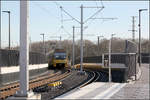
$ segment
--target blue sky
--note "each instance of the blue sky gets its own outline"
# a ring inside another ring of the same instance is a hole
[[[95,42],[97,41],[97,37],[98,35],[102,35],[106,38],[110,38],[110,34],[115,33],[116,37],[125,38],[132,38],[132,36],[131,31],[127,31],[132,29],[131,28],[132,24],[132,20],[131,16],[137,16],[136,21],[136,28],[138,31],[138,9],[143,8],[144,8],[148,9],[149,7],[148,1],[108,1],[101,3],[101,1],[99,2],[93,1],[89,2],[81,1],[75,2],[73,1],[67,2],[41,1],[31,1],[29,5],[30,9],[29,10],[29,19],[30,17],[29,25],[31,41],[33,42],[42,40],[42,36],[40,36],[41,32],[46,34],[46,40],[55,40],[59,38],[49,38],[52,36],[59,36],[61,35],[63,40],[66,39],[72,39],[72,27],[73,25],[77,26],[81,26],[76,22],[72,20],[73,21],[64,21],[63,24],[61,22],[61,13],[63,17],[63,19],[72,19],[65,14],[65,13],[60,10],[59,6],[62,6],[67,12],[80,21],[80,7],[82,3],[84,7],[85,6],[102,6],[102,4],[103,4],[105,8],[96,16],[94,17],[101,18],[110,18],[114,17],[119,19],[115,20],[111,20],[107,21],[99,20],[90,20],[86,23],[83,25],[88,27],[84,32],[84,39],[88,39],[93,41]],[[12,45],[20,44],[19,43],[19,24],[20,15],[19,17],[20,2],[18,1],[2,1],[1,6],[2,4],[2,10],[10,10],[11,12],[11,39]],[[2,29],[2,46],[4,46],[8,45],[8,16],[6,13],[2,13],[1,17],[2,23],[1,21]],[[144,11],[146,12],[142,12],[142,37],[148,39],[149,35],[148,34],[149,25],[148,14],[149,11]],[[84,19],[86,19],[99,9],[95,9],[85,8],[84,11]],[[76,40],[81,38],[80,37],[80,29],[78,28],[74,31],[76,31]],[[61,24],[65,29],[66,30],[61,29]],[[138,32],[136,32],[136,38],[138,38]]]

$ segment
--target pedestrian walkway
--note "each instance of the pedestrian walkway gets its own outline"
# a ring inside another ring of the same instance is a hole
[[[149,65],[144,64],[141,68],[141,78],[140,76],[139,80],[130,82],[131,83],[115,83],[95,82],[88,85],[82,88],[77,88],[71,91],[56,98],[54,99],[149,99]]]
[[[99,82],[95,82],[93,83],[88,85],[82,88],[79,88],[69,92],[54,99],[109,99],[113,94],[117,92],[123,87],[127,84],[125,83],[109,83]]]
[[[149,65],[147,64],[143,64],[141,67],[141,76],[139,80],[132,82],[128,84],[120,90],[114,95],[110,98],[112,99],[142,99],[146,100],[144,99],[149,99]]]

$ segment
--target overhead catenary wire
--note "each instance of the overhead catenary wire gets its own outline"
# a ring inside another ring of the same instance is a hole
[[[63,31],[69,35],[69,36],[73,36],[63,27],[65,26],[60,26],[62,27],[59,27],[58,31],[57,31],[53,34],[56,34],[60,31],[62,30]]]
[[[61,20],[59,17],[55,16],[52,16],[61,22],[61,26],[59,27],[58,31],[55,32],[56,34],[62,30],[63,30],[66,32],[66,30],[64,30],[63,22],[63,13],[61,8]],[[51,13],[51,12],[37,3],[35,1],[34,5],[38,6],[38,7],[49,14],[54,15],[52,14]],[[59,6],[61,5],[56,2],[53,2],[58,6]],[[62,31],[62,32],[63,32],[64,31]],[[67,33],[68,33],[68,32],[67,31]]]
[[[95,16],[104,9],[104,6],[100,7],[102,9],[100,9],[91,16],[84,21],[85,24],[88,20],[89,20]],[[87,8],[87,7],[86,6],[86,8]]]
[[[63,26],[63,30],[70,36],[73,36],[66,30]]]
[[[63,18],[63,13],[61,8],[61,18],[60,23],[61,21],[61,26],[57,32],[56,33],[60,31],[61,29],[65,31],[67,34],[72,35],[67,31],[65,29],[63,23],[64,19]],[[50,13],[50,11],[46,9],[37,3],[33,3],[44,11],[48,13]],[[59,6],[61,5],[56,2],[53,2],[58,6]],[[55,16],[56,17],[52,16],[55,18],[58,20],[59,20],[59,17]]]
[[[84,23],[88,22],[88,20],[91,20],[88,25],[89,26],[93,23],[94,19],[90,19],[93,17],[98,15],[97,14],[103,10],[104,6],[103,2],[102,1],[103,0],[99,0],[101,1],[101,4],[103,6],[99,7],[98,6],[98,5],[96,1],[97,0],[95,0],[97,8],[97,9],[101,8],[101,9],[97,11],[97,12],[87,19]],[[84,27],[83,31],[87,30],[85,29]]]
[[[95,3],[98,8],[98,5],[97,0],[95,0]]]
[[[64,10],[62,6],[60,6],[60,10],[61,8],[63,12],[64,12],[74,20],[79,23],[81,22],[79,21],[71,15],[65,10]]]
[[[90,20],[87,25],[88,27],[93,23],[95,19],[90,19]],[[84,31],[88,28],[84,28],[83,31]]]
[[[96,6],[98,10],[99,3],[98,5],[98,2],[100,2],[102,7],[105,7],[103,3],[103,0],[97,0],[99,1],[95,0]],[[87,26],[91,25],[94,19],[92,21],[91,19],[91,23]],[[102,20],[102,24],[104,21],[105,20]],[[103,18],[103,17],[104,16],[100,17]]]
[[[60,23],[61,21],[60,25],[61,24],[58,30],[59,31],[54,32],[56,33],[61,32],[60,36],[62,33],[63,35],[63,31],[69,35],[70,37],[71,35],[64,27],[64,21],[73,20],[71,19],[64,19],[63,14],[62,8],[61,10],[60,7],[61,5],[59,3],[55,2],[53,2],[55,5],[56,3],[56,5],[60,10]]]
[[[57,31],[53,33],[56,34],[61,30],[61,27],[59,27]]]
[[[60,6],[61,12],[61,16],[64,17],[62,15],[62,11],[70,17],[71,17],[71,20],[75,20],[77,22],[81,24],[82,23],[75,18],[69,13],[59,4],[56,2],[54,3],[58,6]],[[102,8],[100,9],[91,16],[88,18],[86,18],[88,19],[84,21],[86,22],[91,18],[95,16],[101,11],[102,11],[104,7],[102,3],[102,2],[101,0],[102,7],[98,6],[100,7],[96,6],[98,7],[84,7],[87,8]],[[69,34],[69,32],[65,30],[65,28],[63,26],[62,28],[65,32]],[[68,19],[66,20],[62,20],[63,18],[61,20],[63,22],[64,21],[68,21]],[[85,27],[84,30],[86,29]],[[70,20],[70,19],[69,18],[69,20]],[[70,36],[71,36],[71,35],[70,34]]]
[[[63,22],[63,14],[62,9],[60,9],[61,11],[61,34],[63,34],[63,27],[64,29]]]
[[[60,29],[64,30],[67,34],[71,36],[71,35],[64,27],[64,23],[63,25],[64,21],[74,20],[72,19],[74,18],[70,19],[64,19],[63,14],[63,9],[61,9],[61,25]],[[55,2],[54,2],[59,9],[61,6],[59,3]]]
[[[81,23],[80,21],[78,21],[76,18],[73,17],[72,15],[67,12],[61,5],[56,2],[54,2],[57,6],[60,6],[60,9],[61,9],[61,16],[64,17],[62,16],[62,11],[70,17],[72,18],[71,20],[75,20],[76,22]],[[97,7],[84,7],[84,8],[102,8],[98,10],[97,12],[96,12],[86,20],[84,21],[87,22],[91,18],[95,16],[104,8],[104,6],[101,0],[101,4],[102,6],[99,6],[97,5]],[[63,21],[68,21],[68,19]],[[64,31],[67,31],[64,29]],[[62,22],[63,20],[61,19]],[[62,27],[63,30],[63,27]],[[84,29],[85,30],[85,28]],[[69,19],[70,20],[70,19]],[[68,32],[67,33],[68,33]]]
[[[98,4],[99,1],[103,7],[104,6],[103,1],[104,0],[94,0],[97,8],[98,8],[99,5]]]
[[[104,6],[100,7],[96,7],[98,8],[102,8],[99,10],[87,19],[84,23],[85,23],[90,19],[95,16],[101,11],[103,11],[101,10],[105,7]],[[63,11],[74,20],[78,22],[79,24],[80,22],[72,16],[66,11],[61,7],[63,6],[60,7],[62,10]],[[85,30],[87,28],[82,29]],[[85,8],[90,8],[88,7],[87,7]],[[94,8],[95,8],[95,7],[94,6]]]
[[[100,7],[84,7],[87,8],[102,8],[100,9],[91,16],[84,22],[86,22],[91,18],[97,15],[104,7],[104,6]],[[63,6],[59,7],[69,16],[73,19],[77,21],[79,20],[77,20],[72,16],[70,15],[72,14],[70,14],[61,7]],[[86,29],[85,27],[84,30]],[[80,22],[79,21],[79,23],[80,23]]]
[[[49,15],[53,15],[49,17],[52,17],[58,20],[59,20],[59,17],[52,14],[53,13],[49,11],[51,10],[48,10],[44,7],[43,7],[39,4],[37,2],[33,2],[34,5],[38,7]]]
[[[64,32],[71,36],[71,34],[65,29],[63,23],[64,21],[63,16],[63,12],[61,8],[61,27],[62,33],[64,29]]]
[[[55,2],[52,3],[56,4],[56,5],[59,9],[61,5],[55,1]]]
[[[104,6],[103,2],[102,1],[104,0],[99,0],[101,1],[101,5]]]

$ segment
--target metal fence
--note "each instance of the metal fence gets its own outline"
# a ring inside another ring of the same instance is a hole
[[[126,64],[124,65],[128,66],[127,69],[127,76],[128,78],[132,76],[135,76],[136,79],[136,75],[139,70],[139,67],[137,65],[138,57],[137,52],[138,54],[138,46],[136,45],[137,44],[131,41],[127,40],[125,41],[126,43],[125,53],[129,53],[130,55],[126,57]]]
[[[7,67],[10,66],[18,66],[19,64],[19,51],[15,50],[7,50],[1,49],[0,52],[0,67],[7,66]],[[39,64],[46,63],[46,58],[44,54],[42,54],[34,52],[30,52],[29,55],[29,64]]]
[[[125,64],[125,60],[127,55],[129,54],[126,53],[112,53],[111,56],[111,63],[121,63]],[[84,57],[83,60],[84,63],[102,63],[102,56],[94,56],[90,57]],[[81,63],[80,62],[80,58],[78,58],[75,60],[75,64]],[[105,60],[106,59],[108,59],[108,55],[106,52],[104,55]]]
[[[137,71],[138,73],[137,62],[137,57],[136,53],[131,53],[133,54],[129,53],[126,57],[125,64],[127,67],[126,73],[128,78],[132,76],[136,76]]]
[[[126,40],[125,42],[126,46],[125,44],[125,50],[121,52],[124,52],[122,53],[111,53],[111,63],[115,63],[124,64],[126,67],[126,71],[125,75],[126,73],[126,78],[128,78],[132,76],[136,75],[136,72],[137,74],[139,68],[137,66],[137,60],[138,62],[137,57],[137,46],[134,42]],[[90,57],[84,57],[83,60],[84,63],[102,63],[102,56],[94,56]],[[78,58],[75,60],[75,64],[81,63],[80,62],[80,58]],[[104,59],[108,59],[109,57],[108,58],[108,53],[106,54],[104,54]],[[147,61],[146,59],[145,61]]]
[[[141,59],[142,63],[146,63],[149,64],[150,62],[150,54],[148,53],[141,53]],[[138,60],[139,62],[139,59]]]
[[[133,42],[128,40],[126,40],[126,49],[125,50],[126,53],[137,53],[137,55],[138,55],[138,49],[137,49],[137,45]],[[141,53],[141,61],[142,61],[142,63],[150,63],[150,54],[149,53]],[[139,62],[139,58],[138,58],[138,62]],[[138,57],[138,56],[137,56]]]
[[[119,75],[120,76],[123,74],[124,74],[123,77],[124,75],[124,80],[126,80],[132,76],[136,76],[135,72],[136,73],[138,72],[137,63],[137,57],[136,53],[114,53],[112,54],[111,55],[111,61],[112,65],[114,63],[119,65],[120,64],[124,64],[126,68],[124,69],[121,68],[121,66],[119,66],[120,68],[120,70],[118,70],[118,73],[119,71],[122,72],[123,69],[125,71],[123,71],[124,73],[119,73]],[[83,60],[84,63],[102,63],[102,56],[94,56],[90,57],[84,57]],[[79,58],[75,60],[75,64],[81,63],[80,62],[80,58]],[[108,54],[105,54],[105,57],[103,58],[108,59]],[[119,77],[116,75],[117,74],[118,74],[116,70],[116,72],[112,75],[115,76]]]

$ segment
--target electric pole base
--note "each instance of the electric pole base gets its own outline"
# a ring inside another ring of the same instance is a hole
[[[86,72],[84,71],[78,71],[77,75],[86,75]]]
[[[29,92],[28,95],[29,96],[24,96],[19,93],[14,95],[15,96],[9,97],[5,100],[41,100],[41,94],[34,94],[33,92]]]

